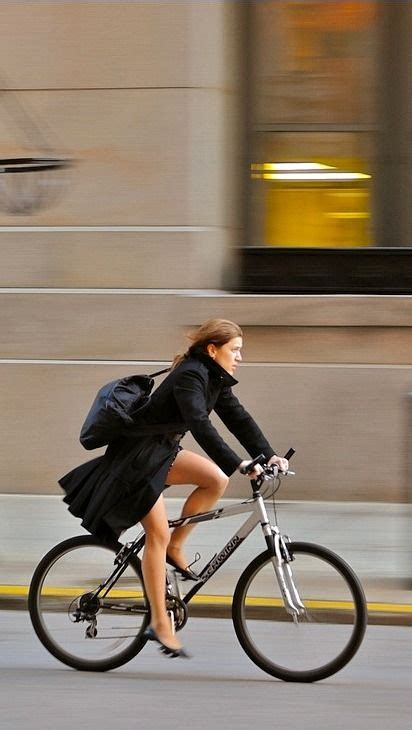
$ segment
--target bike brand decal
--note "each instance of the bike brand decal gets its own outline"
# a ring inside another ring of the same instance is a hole
[[[208,580],[214,573],[230,556],[242,540],[238,535],[235,535],[226,545],[223,549],[212,561],[206,572],[201,574],[202,581]]]

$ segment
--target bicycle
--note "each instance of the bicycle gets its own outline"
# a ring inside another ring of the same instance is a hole
[[[188,620],[188,603],[260,523],[267,548],[255,557],[242,573],[233,594],[232,617],[235,632],[243,649],[252,661],[268,674],[285,681],[313,682],[329,677],[344,667],[360,647],[367,626],[367,611],[364,593],[359,579],[344,560],[327,548],[307,542],[292,542],[288,536],[282,535],[277,523],[275,497],[282,475],[275,466],[268,467],[260,455],[249,464],[248,470],[260,462],[264,472],[251,482],[253,496],[241,502],[184,518],[169,520],[170,527],[205,522],[250,512],[249,516],[222,549],[206,563],[193,586],[184,594],[176,573],[168,568],[166,582],[166,605],[175,631],[181,630]],[[107,671],[125,664],[142,650],[147,640],[143,633],[150,622],[150,609],[145,594],[139,554],[144,545],[145,537],[141,531],[134,540],[125,544],[105,545],[92,536],[84,535],[67,539],[50,550],[37,566],[30,585],[28,603],[31,620],[38,637],[47,650],[63,663],[78,670]],[[273,501],[275,524],[270,524],[261,487],[271,481],[270,495]]]

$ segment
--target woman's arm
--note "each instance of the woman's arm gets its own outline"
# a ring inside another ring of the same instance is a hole
[[[269,465],[276,464],[281,471],[287,472],[288,468],[288,463],[287,459],[278,456],[265,437],[258,425],[233,394],[230,387],[228,387],[222,390],[215,407],[216,412],[226,426],[235,436],[253,458],[263,453],[265,456]]]
[[[277,454],[265,437],[262,431],[252,417],[233,394],[230,387],[225,387],[221,392],[217,401],[214,409],[225,425],[238,440],[250,455],[253,459],[261,453],[269,460]]]

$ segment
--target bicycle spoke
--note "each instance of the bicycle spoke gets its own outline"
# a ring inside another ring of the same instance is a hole
[[[244,572],[235,591],[233,617],[238,638],[248,655],[264,670],[283,679],[311,681],[328,676],[346,664],[356,651],[362,639],[366,623],[366,613],[363,594],[355,576],[342,561],[325,549],[297,543],[293,549],[294,560],[290,564],[293,582],[304,607],[294,613],[287,610],[275,574],[275,570],[269,555],[265,554],[256,559]]]
[[[29,599],[32,620],[39,637],[48,649],[63,662],[81,669],[107,669],[129,660],[145,644],[141,634],[148,620],[148,610],[137,561],[131,561],[117,582],[99,592],[99,588],[112,574],[116,567],[114,561],[115,553],[87,536],[67,541],[67,548],[56,549],[56,554],[39,566],[32,582]]]

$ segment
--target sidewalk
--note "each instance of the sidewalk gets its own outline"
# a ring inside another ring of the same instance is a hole
[[[278,520],[281,530],[293,539],[319,543],[335,551],[349,563],[362,581],[368,602],[371,619],[412,624],[412,507],[405,504],[313,502],[280,502],[277,507]],[[25,596],[34,568],[44,554],[57,543],[68,537],[84,532],[79,523],[67,510],[60,496],[0,495],[0,607],[14,607],[19,603],[25,607]],[[256,529],[200,593],[204,600],[204,614],[213,615],[219,606],[230,605],[230,599],[239,576],[244,568],[257,553],[266,548],[260,530]],[[197,551],[201,554],[200,568],[221,549],[248,515],[239,516],[199,524],[190,537],[187,548],[188,559]],[[167,498],[169,518],[178,517],[184,499]],[[136,535],[137,527],[122,536],[122,542]],[[232,503],[238,500],[222,500],[220,505]]]

